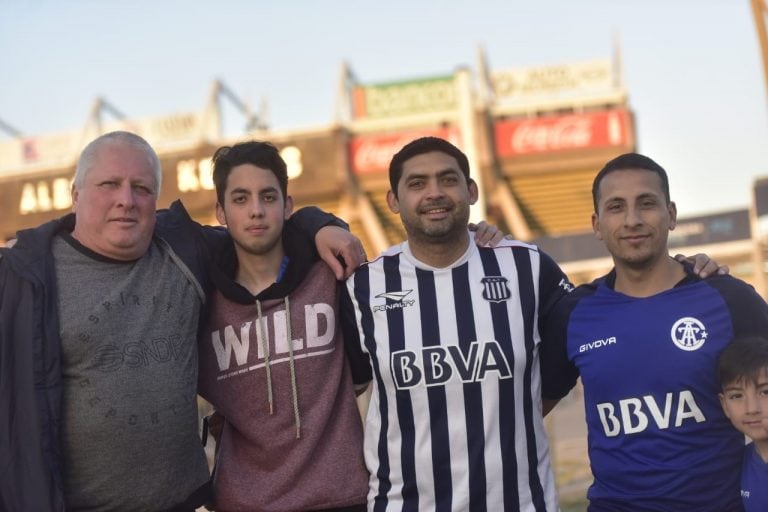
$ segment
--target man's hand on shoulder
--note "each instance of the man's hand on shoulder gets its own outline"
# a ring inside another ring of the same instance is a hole
[[[726,265],[720,265],[706,254],[699,253],[691,257],[680,254],[675,255],[675,260],[681,263],[687,262],[693,266],[693,272],[701,278],[705,278],[714,275],[725,275],[729,274],[729,267]]]
[[[359,265],[366,261],[366,253],[359,238],[343,228],[335,226],[323,226],[315,236],[315,242],[319,256],[331,269],[338,280],[347,279]]]
[[[468,223],[468,230],[475,232],[475,241],[478,246],[483,247],[495,247],[502,239],[513,239],[512,235],[505,235],[499,228],[484,221],[477,223]]]

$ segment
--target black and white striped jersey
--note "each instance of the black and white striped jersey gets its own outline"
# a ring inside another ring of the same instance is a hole
[[[539,363],[539,326],[554,303],[571,288],[565,276],[553,260],[532,245],[506,240],[494,248],[477,248],[472,236],[467,252],[449,268],[431,268],[416,260],[405,243],[388,249],[382,256],[360,267],[347,283],[363,351],[369,355],[374,379],[372,396],[366,422],[365,458],[370,474],[369,509],[376,511],[558,511],[558,505],[541,411],[541,383]]]

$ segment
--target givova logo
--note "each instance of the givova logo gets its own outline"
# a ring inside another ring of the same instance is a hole
[[[672,340],[677,347],[686,351],[694,351],[702,347],[705,342],[708,335],[706,328],[702,322],[693,317],[682,317],[673,324],[671,331],[671,336]]]

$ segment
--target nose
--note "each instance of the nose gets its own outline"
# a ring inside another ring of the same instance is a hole
[[[756,392],[751,392],[747,391],[745,394],[745,402],[746,412],[749,414],[761,414],[761,403],[758,396]]]
[[[265,216],[265,211],[264,206],[261,200],[257,198],[251,201],[250,216],[252,218],[259,218]]]
[[[135,192],[133,188],[128,184],[122,184],[118,192],[118,204],[124,208],[129,209],[133,208],[136,204]]]
[[[426,197],[431,199],[436,198],[442,197],[444,194],[443,190],[438,180],[429,180],[426,182],[425,189]]]
[[[639,209],[630,207],[626,209],[625,218],[624,222],[626,226],[636,226],[642,223],[640,214]]]

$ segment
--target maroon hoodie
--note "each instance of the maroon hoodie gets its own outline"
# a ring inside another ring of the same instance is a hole
[[[365,504],[368,488],[368,474],[364,466],[362,423],[357,407],[351,374],[345,355],[339,309],[339,284],[325,263],[308,261],[310,251],[291,251],[286,247],[290,262],[281,280],[255,297],[231,279],[234,269],[233,265],[214,276],[218,289],[211,297],[210,318],[201,333],[199,391],[226,419],[217,453],[214,487],[216,511],[302,511]],[[294,340],[290,348],[287,339]]]

